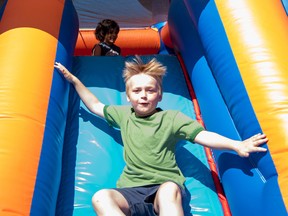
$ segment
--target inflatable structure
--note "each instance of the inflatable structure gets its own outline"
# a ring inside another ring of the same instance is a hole
[[[71,0],[51,0],[47,1],[27,0],[8,0],[3,2],[0,12],[0,206],[0,215],[71,216],[94,215],[91,203],[92,196],[98,189],[114,187],[124,165],[121,140],[119,132],[88,112],[71,86],[54,68],[54,61],[61,62],[83,81],[85,85],[106,104],[127,104],[121,73],[125,62],[138,53],[145,61],[155,57],[167,67],[168,73],[164,80],[164,97],[159,106],[164,109],[177,109],[202,123],[208,129],[237,140],[243,140],[256,133],[265,133],[270,140],[263,146],[269,150],[265,153],[255,153],[246,158],[241,158],[233,152],[205,149],[198,145],[185,142],[179,143],[176,156],[178,164],[186,178],[186,185],[190,200],[183,206],[187,215],[214,216],[255,216],[287,216],[288,202],[288,127],[288,68],[287,59],[288,47],[287,40],[288,36],[287,1],[216,0],[212,1],[171,0],[166,22],[135,29],[122,27],[117,42],[123,51],[122,56],[114,57],[89,56],[90,51],[96,40],[93,36],[93,29],[79,29],[79,12]]]

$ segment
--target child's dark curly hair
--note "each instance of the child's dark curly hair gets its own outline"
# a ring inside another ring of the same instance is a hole
[[[98,23],[98,24],[95,30],[95,33],[96,39],[100,41],[101,42],[103,42],[106,34],[109,33],[113,33],[118,34],[120,29],[118,23],[116,21],[109,19],[105,19]]]

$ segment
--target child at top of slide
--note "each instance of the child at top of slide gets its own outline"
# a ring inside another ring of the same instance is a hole
[[[121,48],[117,46],[114,44],[118,36],[119,31],[120,29],[118,24],[116,21],[109,19],[105,19],[98,23],[98,24],[95,30],[95,33],[96,39],[100,41],[99,43],[95,44],[95,45],[92,50],[92,56],[111,56],[120,55],[121,53]]]

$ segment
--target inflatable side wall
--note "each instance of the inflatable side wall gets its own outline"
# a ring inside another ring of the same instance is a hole
[[[58,73],[53,73],[54,69],[53,65],[56,57],[70,67],[78,30],[77,22],[77,16],[71,1],[65,1],[51,0],[47,1],[29,0],[7,0],[1,19],[0,32],[0,136],[0,215],[56,215],[56,207],[61,183],[64,177],[62,173],[62,162],[63,140],[66,123],[68,91],[68,85]],[[68,215],[72,215],[73,205],[73,196],[67,200]],[[70,189],[74,190],[74,184]]]
[[[265,146],[269,150],[266,154],[260,153],[251,154],[248,159],[240,158],[230,152],[220,151],[213,151],[219,170],[220,176],[233,216],[251,215],[287,215],[288,195],[287,183],[288,179],[288,165],[287,161],[288,147],[287,123],[288,117],[288,78],[287,73],[288,29],[287,16],[280,1],[252,1],[248,0],[236,1],[200,1],[174,0],[171,4],[168,22],[174,48],[182,55],[200,106],[203,119],[207,129],[235,139],[243,140],[256,133],[266,133],[270,141]],[[178,15],[181,10],[181,16]]]

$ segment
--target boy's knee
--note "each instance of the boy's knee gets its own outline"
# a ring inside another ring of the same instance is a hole
[[[92,203],[94,210],[97,214],[98,215],[120,215],[120,213],[124,213],[127,215],[129,211],[129,206],[124,197],[118,192],[112,189],[101,189],[94,194],[92,198]]]
[[[182,195],[180,186],[174,182],[170,181],[162,184],[159,188],[155,198],[154,205],[155,210],[157,213],[162,212],[163,215],[170,215],[168,214],[175,215],[182,215],[183,211],[182,202]],[[175,213],[178,212],[177,214]]]
[[[163,188],[168,191],[177,193],[180,192],[181,192],[179,185],[172,181],[168,181],[164,183],[159,187],[162,188]]]
[[[158,193],[159,191],[159,196],[160,196],[164,198],[177,199],[181,199],[181,190],[179,186],[174,182],[170,181],[163,183],[160,187]]]
[[[93,195],[92,199],[92,203],[95,209],[96,207],[97,209],[97,205],[98,206],[104,201],[108,199],[109,199],[110,193],[108,189],[102,189],[98,191]]]

